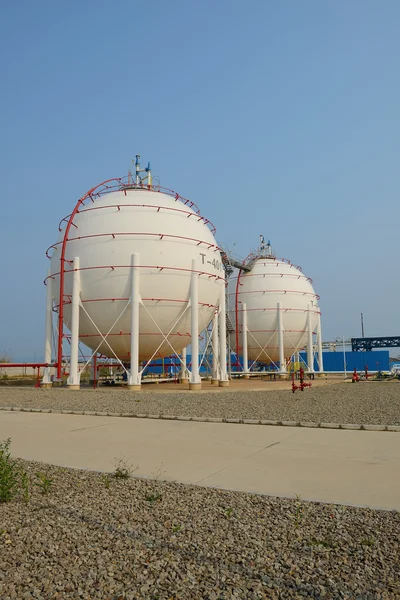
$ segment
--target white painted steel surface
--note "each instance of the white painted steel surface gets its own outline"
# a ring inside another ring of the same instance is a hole
[[[309,309],[311,326],[314,333],[317,327],[319,312],[318,298],[309,279],[297,268],[289,263],[275,258],[259,258],[254,261],[252,271],[241,273],[238,294],[238,313],[239,333],[241,337],[242,325],[242,304],[246,303],[248,335],[248,351],[249,359],[267,363],[279,361],[279,335],[278,302],[281,308],[281,337],[283,341],[285,361],[289,359],[296,351],[306,346],[308,339],[307,330]],[[233,278],[230,287],[229,302],[230,318],[233,324],[236,319],[235,309],[236,287],[237,278]],[[236,347],[235,333],[231,335],[231,341],[232,347]]]
[[[129,302],[131,294],[131,255],[136,252],[140,257],[140,297],[139,360],[149,359],[156,351],[155,358],[172,354],[171,344],[178,353],[190,343],[191,316],[189,307],[192,259],[196,259],[200,273],[198,280],[199,318],[199,333],[209,324],[218,305],[224,283],[224,273],[220,253],[213,235],[203,220],[188,206],[166,194],[151,190],[128,189],[105,194],[80,210],[71,228],[66,253],[67,262],[77,256],[80,260],[81,305],[79,319],[79,338],[89,347],[109,356],[114,355],[99,334],[108,335],[107,342],[120,360],[129,360],[130,350],[131,306]],[[61,245],[57,245],[52,254],[51,264],[55,305],[59,306],[59,281]],[[72,276],[70,263],[66,262],[64,322],[71,329],[71,305],[68,301],[72,294]],[[169,334],[170,345],[163,339]]]
[[[80,260],[78,256],[75,256],[72,264],[73,272],[71,273],[72,277],[71,310],[71,325],[70,329],[71,333],[70,344],[71,348],[70,355],[70,372],[67,382],[68,386],[73,386],[75,387],[80,385],[80,374],[78,365],[79,353],[78,343],[79,339],[80,311]]]
[[[46,288],[46,304],[45,327],[44,361],[46,363],[50,364],[52,359],[52,347],[53,325],[52,319],[53,315],[52,311],[53,307],[53,299],[52,280],[48,278]],[[51,383],[51,371],[49,367],[44,369],[42,381],[43,383],[47,384]],[[50,270],[49,268],[48,275],[51,274]]]
[[[130,354],[131,359],[130,364],[130,371],[128,379],[128,385],[133,386],[138,386],[141,382],[141,377],[139,371],[139,337],[138,333],[139,329],[140,290],[140,277],[139,273],[140,269],[140,255],[134,252],[131,257],[131,295],[130,299],[131,307],[131,319]]]

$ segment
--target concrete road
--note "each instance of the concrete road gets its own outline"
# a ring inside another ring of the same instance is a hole
[[[115,458],[123,457],[137,469],[134,475],[271,495],[292,497],[298,494],[304,499],[400,510],[400,433],[296,428],[140,419],[14,412],[0,412],[0,439],[12,437],[12,451],[14,456],[70,467],[109,471],[114,469]]]

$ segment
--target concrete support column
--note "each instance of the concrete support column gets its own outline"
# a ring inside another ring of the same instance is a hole
[[[80,300],[80,264],[79,257],[75,257],[73,261],[73,271],[72,275],[73,279],[72,290],[72,303],[71,326],[70,355],[70,373],[67,382],[68,389],[72,390],[76,390],[80,388],[80,375],[78,367],[79,337],[79,322]]]
[[[229,386],[229,381],[227,371],[227,355],[226,348],[227,344],[226,335],[226,297],[225,283],[221,286],[220,299],[219,322],[219,342],[220,364],[220,380],[219,385],[225,387]]]
[[[321,318],[321,314],[318,315],[317,330],[317,335],[318,355],[318,359],[319,373],[321,373],[322,374],[324,369],[323,364],[323,358],[322,341],[322,337]]]
[[[313,336],[312,319],[311,306],[309,303],[308,307],[307,326],[308,341],[307,342],[307,355],[308,373],[314,373],[314,365],[313,342]]]
[[[248,334],[247,319],[247,308],[246,303],[242,303],[242,340],[243,362],[243,375],[244,379],[249,379],[248,364],[248,339],[247,332]]]
[[[140,261],[138,252],[131,255],[131,295],[130,299],[131,303],[131,323],[130,366],[130,370],[128,378],[128,390],[135,391],[139,391],[141,388],[141,374],[139,370],[139,307],[140,303],[139,284],[139,268]]]
[[[189,382],[189,390],[196,390],[201,389],[201,380],[199,372],[199,330],[198,283],[199,277],[197,265],[197,260],[193,258],[192,263],[191,286],[190,296],[191,300],[191,334],[192,364]]]
[[[45,329],[44,359],[44,362],[50,364],[52,359],[52,346],[53,324],[53,317],[52,313],[53,303],[52,279],[50,277],[47,279],[46,292],[46,306]],[[43,373],[43,377],[41,383],[41,387],[46,388],[52,387],[50,368],[46,367]],[[51,270],[50,268],[48,271],[48,276],[50,276]]]
[[[187,368],[187,348],[183,348],[181,352],[181,365],[179,375],[179,379],[180,383],[185,384],[189,383],[189,376]]]
[[[219,367],[219,358],[218,353],[219,355],[218,332],[218,313],[217,310],[214,314],[212,325],[212,374],[211,385],[219,385],[220,370]]]
[[[277,302],[277,307],[278,334],[279,357],[280,367],[279,371],[279,375],[286,375],[287,373],[284,351],[284,338],[283,315],[283,311],[281,302]]]

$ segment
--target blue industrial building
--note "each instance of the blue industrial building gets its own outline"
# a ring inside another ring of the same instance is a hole
[[[389,364],[389,351],[385,350],[375,351],[356,352],[348,351],[344,352],[338,351],[323,351],[323,360],[324,372],[330,372],[353,371],[355,367],[359,371],[364,371],[366,366],[369,371],[387,371],[390,369]],[[315,356],[314,363],[314,370],[318,371],[318,364]],[[306,361],[306,353],[300,353],[302,360]],[[344,363],[346,360],[346,366]]]
[[[324,372],[334,372],[353,371],[355,367],[359,371],[364,371],[366,367],[370,371],[389,371],[389,351],[384,350],[357,352],[347,351],[344,353],[340,351],[323,351]],[[173,376],[177,375],[180,369],[180,361],[175,355],[161,359],[153,360],[146,370],[145,374],[163,374],[166,376]],[[241,370],[243,362],[241,356],[239,360],[241,366],[238,370],[236,355],[231,356],[232,371]],[[258,364],[254,370],[277,370],[278,366],[271,366]],[[204,361],[200,367],[200,373],[204,375],[207,370]],[[307,356],[305,352],[300,352],[301,361],[307,362]],[[317,360],[317,356],[314,357],[314,369],[317,373],[319,369]],[[187,363],[190,368],[191,356],[187,355]]]

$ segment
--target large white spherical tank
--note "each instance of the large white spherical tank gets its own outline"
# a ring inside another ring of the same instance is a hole
[[[315,332],[320,314],[318,302],[319,298],[313,288],[311,279],[305,276],[299,268],[287,262],[272,257],[264,258],[260,257],[250,263],[251,271],[241,273],[237,287],[237,278],[233,278],[229,296],[230,318],[234,326],[236,322],[236,301],[237,310],[239,341],[239,349],[241,347],[243,303],[246,307],[248,338],[248,355],[250,360],[268,363],[279,361],[278,318],[278,302],[282,315],[284,355],[286,360],[307,345],[308,317],[310,312],[312,328]],[[236,334],[231,334],[231,347],[236,348]]]
[[[207,225],[207,221],[174,197],[154,190],[123,188],[99,197],[81,207],[70,228],[66,250],[64,300],[64,323],[71,328],[72,260],[79,256],[80,270],[81,306],[79,312],[79,338],[88,347],[108,357],[116,356],[123,361],[129,361],[130,353],[131,308],[129,301],[131,294],[131,254],[139,254],[139,291],[142,304],[139,310],[139,353],[141,361],[178,352],[190,344],[191,319],[189,301],[193,259],[197,260],[197,268],[200,273],[198,284],[199,316],[199,333],[209,324],[219,303],[221,290],[226,286],[220,252],[212,232]],[[52,283],[56,308],[60,305],[59,291],[61,243],[64,235],[63,231],[59,242],[54,245],[51,260]],[[162,337],[168,335],[168,342]],[[107,335],[106,342],[101,338]]]

